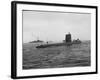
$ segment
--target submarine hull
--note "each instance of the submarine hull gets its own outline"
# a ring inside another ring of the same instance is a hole
[[[47,44],[36,46],[36,48],[45,48],[55,46],[69,46],[73,44],[80,44],[82,42],[70,42],[66,43],[57,43],[51,44]]]

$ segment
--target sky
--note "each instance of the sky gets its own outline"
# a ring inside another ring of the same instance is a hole
[[[91,38],[91,14],[87,13],[78,13],[62,12],[53,12],[47,11],[49,12],[45,11],[25,11],[24,9],[22,16],[23,14],[23,42],[28,42],[39,39],[45,41],[61,41],[65,39],[65,36],[69,31],[72,35],[72,39],[76,39],[79,38],[81,40],[90,40]]]

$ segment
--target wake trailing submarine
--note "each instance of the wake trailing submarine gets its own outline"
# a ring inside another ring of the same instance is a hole
[[[49,43],[41,45],[35,47],[38,48],[45,48],[55,46],[69,46],[75,44],[80,44],[81,42],[79,39],[75,40],[72,41],[71,34],[69,33],[65,35],[65,41],[64,39],[62,43],[57,43],[47,44]]]

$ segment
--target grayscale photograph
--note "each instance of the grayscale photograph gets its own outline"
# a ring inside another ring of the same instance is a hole
[[[89,13],[73,12],[69,12],[51,11],[27,10],[23,10],[22,13],[22,37],[23,35],[22,44],[22,67],[24,70],[31,69],[39,69],[56,68],[81,67],[91,66],[91,14]]]

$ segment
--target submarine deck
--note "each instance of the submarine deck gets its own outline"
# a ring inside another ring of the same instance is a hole
[[[36,48],[44,48],[54,46],[69,46],[73,44],[80,44],[82,42],[68,42],[66,43],[59,43],[47,44],[36,46]]]

